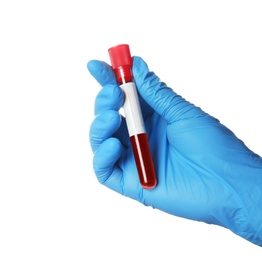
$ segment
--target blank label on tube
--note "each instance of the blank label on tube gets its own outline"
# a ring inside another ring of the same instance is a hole
[[[129,136],[137,135],[138,134],[145,133],[145,128],[140,107],[139,102],[138,96],[135,84],[132,82],[128,82],[130,83],[125,83],[121,85],[120,86],[124,93],[125,97],[125,99],[123,107],[126,119]]]

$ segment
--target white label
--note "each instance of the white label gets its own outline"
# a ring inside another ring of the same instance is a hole
[[[130,83],[125,83],[121,85],[120,86],[124,93],[125,97],[124,105],[123,105],[125,117],[126,119],[129,136],[131,136],[142,133],[145,133],[145,130],[144,123],[139,102],[138,96],[135,84],[132,82],[128,82]]]

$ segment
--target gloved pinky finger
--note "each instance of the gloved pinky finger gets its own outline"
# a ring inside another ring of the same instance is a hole
[[[123,194],[122,189],[122,171],[116,164],[117,161],[123,153],[125,148],[117,138],[112,137],[104,141],[99,147],[96,151],[94,157],[93,161],[93,165],[94,171],[99,182],[107,187],[116,191]]]

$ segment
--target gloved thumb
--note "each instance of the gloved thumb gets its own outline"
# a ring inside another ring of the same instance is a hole
[[[204,113],[200,108],[196,107],[177,94],[170,88],[164,83],[160,81],[158,77],[152,72],[150,72],[147,65],[143,59],[139,57],[135,56],[133,59],[133,73],[136,85],[140,94],[147,103],[158,113],[167,120],[168,123],[173,123],[173,122],[187,118],[197,117],[203,115]]]

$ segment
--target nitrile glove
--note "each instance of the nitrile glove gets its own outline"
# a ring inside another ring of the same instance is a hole
[[[125,120],[118,112],[123,103],[124,97],[122,92],[116,82],[114,74],[109,65],[104,62],[93,60],[88,63],[88,68],[90,72],[103,88],[98,95],[95,102],[95,118],[90,129],[90,143],[94,153],[93,166],[99,182],[112,189],[124,195],[137,200],[144,204],[177,216],[222,226],[229,229],[240,236],[258,245],[262,245],[262,158],[250,150],[227,128],[214,118],[176,94],[173,90],[160,81],[156,75],[148,70],[146,63],[140,57],[133,57],[133,73],[140,97],[142,109],[158,180],[157,186],[151,190],[143,190],[140,185],[126,127]]]

